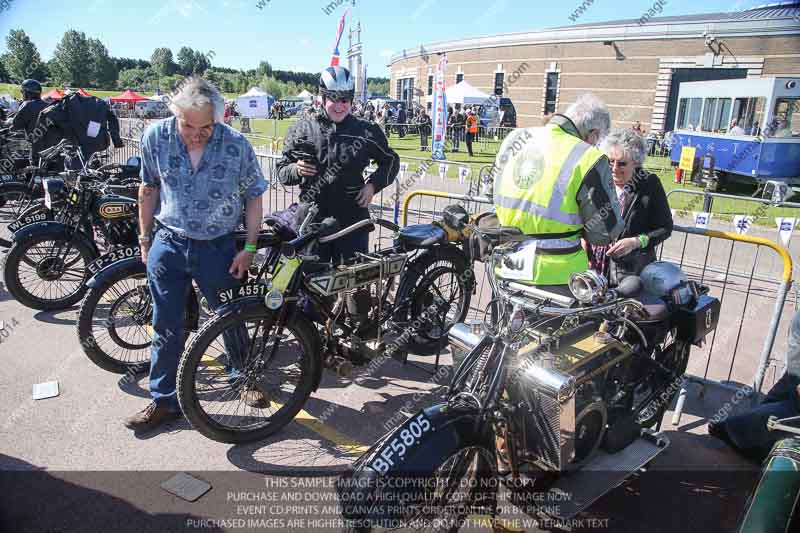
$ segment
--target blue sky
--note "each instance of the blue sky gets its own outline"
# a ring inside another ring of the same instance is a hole
[[[49,59],[66,29],[75,29],[102,40],[113,56],[148,58],[156,47],[169,46],[175,55],[182,45],[205,51],[215,51],[213,65],[237,68],[255,68],[259,61],[266,59],[276,68],[316,72],[328,64],[339,16],[352,0],[345,0],[329,15],[322,9],[334,0],[262,0],[264,8],[257,8],[258,0],[83,0],[76,2],[57,2],[41,0],[9,0],[10,8],[0,12],[0,33],[3,49],[9,29],[23,28],[35,43],[44,59]],[[517,0],[404,0],[398,1],[358,0],[348,19],[361,19],[368,76],[388,76],[388,56],[405,48],[418,48],[420,44],[451,39],[527,31],[570,24],[569,16],[583,3],[591,3],[577,22],[583,23],[639,17],[654,5],[655,0],[629,0],[623,3],[606,0],[569,0],[554,3]],[[742,10],[765,2],[749,0],[666,0],[662,15],[673,15]],[[341,49],[343,56],[347,46],[346,34]]]

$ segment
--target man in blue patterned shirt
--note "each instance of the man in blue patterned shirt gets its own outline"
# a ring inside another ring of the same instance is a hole
[[[141,258],[147,266],[148,280],[153,302],[153,321],[154,337],[151,351],[150,392],[153,401],[143,410],[125,420],[126,427],[140,431],[148,430],[180,415],[176,394],[177,365],[185,343],[184,316],[186,299],[193,279],[211,306],[217,308],[217,290],[236,286],[251,264],[262,216],[262,195],[268,187],[253,149],[243,135],[223,124],[224,100],[215,87],[201,78],[190,78],[181,85],[170,104],[174,117],[158,121],[146,130],[142,139],[142,184],[139,191],[139,213]],[[233,233],[242,217],[243,205],[247,231],[246,250],[237,253]],[[258,390],[244,388],[241,393],[243,402],[258,407],[266,402]],[[226,336],[225,343],[230,350],[231,339]]]

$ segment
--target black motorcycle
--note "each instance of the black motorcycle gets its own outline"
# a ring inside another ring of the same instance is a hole
[[[240,287],[221,291],[218,297],[224,305],[201,329],[179,362],[177,389],[182,411],[193,426],[205,436],[221,442],[240,443],[263,439],[290,423],[319,384],[324,366],[347,378],[355,365],[381,365],[388,357],[403,359],[408,351],[432,354],[446,342],[448,329],[466,316],[474,282],[469,260],[459,246],[459,238],[438,225],[414,226],[402,229],[383,219],[363,220],[337,232],[334,218],[309,225],[310,212],[298,237],[275,248],[252,281]],[[324,244],[378,224],[396,233],[393,245],[358,257],[343,266],[320,263],[314,253],[316,244]],[[245,405],[244,393],[254,388],[259,390],[269,402],[264,408]],[[316,316],[317,326],[310,318]]]
[[[43,205],[35,205],[22,216],[21,224],[13,234],[13,244],[7,255],[4,277],[7,290],[22,304],[35,309],[50,310],[66,308],[78,302],[86,292],[87,266],[100,255],[100,250],[136,243],[137,215],[138,166],[108,165],[92,171],[87,164],[82,172],[62,172],[62,178],[44,179],[45,198]],[[55,212],[61,213],[58,220],[52,219]]]
[[[456,324],[449,332],[456,368],[445,402],[423,410],[378,440],[337,483],[343,515],[352,531],[414,523],[442,531],[457,531],[471,513],[497,515],[497,488],[505,485],[515,504],[527,513],[562,525],[649,462],[670,443],[658,430],[663,414],[681,386],[692,343],[699,345],[719,320],[720,301],[707,295],[708,289],[689,281],[675,264],[651,263],[639,277],[626,278],[611,290],[602,276],[591,271],[574,275],[569,286],[534,287],[500,277],[501,267],[513,265],[510,257],[526,238],[510,227],[477,232],[492,251],[486,266],[495,299],[483,325]]]

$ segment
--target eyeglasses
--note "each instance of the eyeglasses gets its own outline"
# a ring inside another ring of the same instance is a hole
[[[628,164],[628,162],[621,160],[617,160],[609,159],[609,166],[613,168],[615,164],[619,167],[622,168],[626,167]]]

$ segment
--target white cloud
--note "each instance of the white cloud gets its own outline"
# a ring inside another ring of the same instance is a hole
[[[300,40],[299,44],[303,47],[310,47],[311,45],[311,43],[309,39],[304,38]]]
[[[381,57],[385,57],[387,58],[391,57],[394,53],[394,51],[393,50],[385,49],[380,52]]]
[[[175,18],[178,16],[185,18],[189,18],[196,12],[202,12],[207,13],[207,10],[195,0],[167,0],[161,8],[151,17],[150,22],[157,24],[167,18]]]

